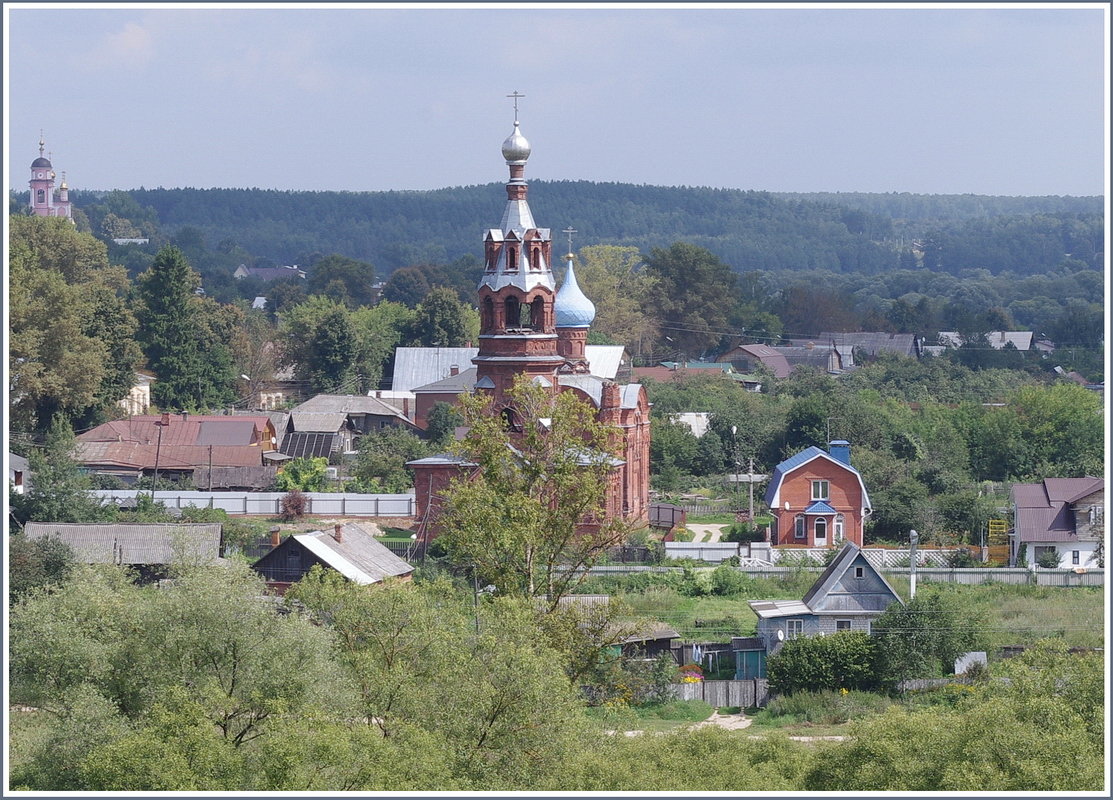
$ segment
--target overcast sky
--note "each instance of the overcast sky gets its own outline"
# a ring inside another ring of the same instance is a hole
[[[500,144],[513,127],[511,92],[519,90],[521,129],[534,147],[526,177],[769,190],[1066,195],[1103,195],[1108,177],[1105,5],[1065,7],[841,8],[673,7],[437,9],[335,8],[54,8],[9,4],[5,6],[8,186],[25,190],[41,128],[56,171],[74,188],[231,187],[325,190],[428,189],[505,180]]]

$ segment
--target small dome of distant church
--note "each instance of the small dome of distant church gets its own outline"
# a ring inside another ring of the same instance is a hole
[[[554,306],[556,327],[589,327],[594,319],[596,311],[594,303],[584,294],[578,285],[573,266],[573,258],[570,254],[567,258],[568,266],[564,281],[556,296]]]
[[[40,156],[33,161],[31,165],[32,168],[37,168],[41,167],[46,168],[51,168],[52,166],[51,162],[47,158]]]
[[[529,157],[531,152],[531,148],[527,139],[520,133],[518,120],[514,121],[514,129],[512,133],[504,142],[502,146],[502,153],[505,159],[509,163],[520,163],[524,164]]]

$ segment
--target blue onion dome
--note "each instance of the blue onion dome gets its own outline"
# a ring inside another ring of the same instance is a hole
[[[502,146],[502,153],[508,164],[524,164],[528,158],[531,152],[531,146],[524,136],[520,133],[519,126],[519,122],[515,120],[513,132],[504,142]]]
[[[590,326],[594,319],[596,311],[594,303],[584,295],[578,284],[574,271],[573,257],[570,253],[567,257],[567,271],[562,285],[556,296],[554,306],[556,328],[563,327],[585,328]]]

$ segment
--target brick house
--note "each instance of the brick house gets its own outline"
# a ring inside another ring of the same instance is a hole
[[[771,539],[773,545],[791,545],[813,547],[832,547],[847,541],[862,547],[864,519],[873,511],[861,474],[850,464],[850,444],[844,440],[836,440],[829,443],[829,452],[813,446],[783,461],[774,470],[764,499],[775,519]]]

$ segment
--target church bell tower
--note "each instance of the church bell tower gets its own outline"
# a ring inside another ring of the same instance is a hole
[[[517,376],[523,374],[556,390],[556,370],[565,360],[558,352],[554,310],[555,282],[551,267],[551,229],[536,227],[527,199],[528,188],[523,171],[531,152],[530,145],[521,132],[517,112],[517,99],[524,96],[514,92],[515,114],[513,131],[502,145],[502,154],[509,169],[506,206],[499,227],[487,230],[484,243],[484,272],[478,287],[478,298],[481,320],[478,355],[474,359],[478,390],[493,393],[497,401],[501,401]]]

